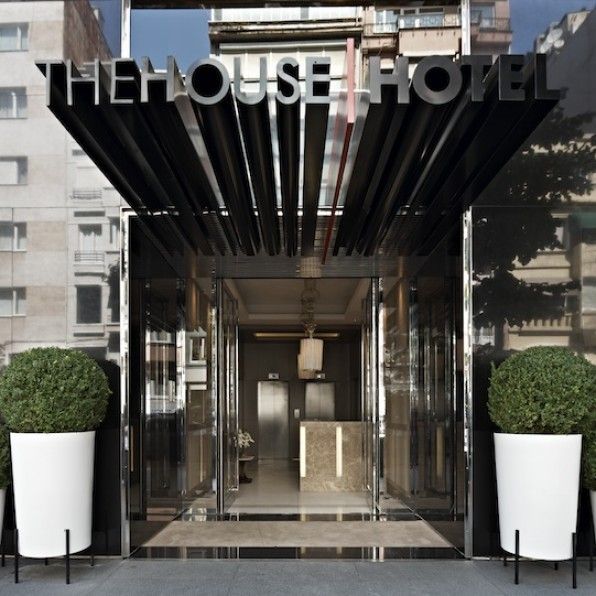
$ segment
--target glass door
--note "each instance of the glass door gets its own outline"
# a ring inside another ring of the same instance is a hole
[[[416,422],[414,432],[416,448],[413,452],[414,484],[414,499],[417,511],[436,512],[451,512],[455,510],[455,453],[456,449],[455,406],[455,308],[456,300],[454,279],[446,277],[441,278],[419,277],[415,299],[416,316],[412,325],[417,332],[417,354],[413,354],[418,370],[416,399],[414,405]]]
[[[363,443],[364,483],[370,499],[371,510],[375,510],[378,502],[379,494],[379,460],[380,452],[379,439],[379,354],[378,349],[379,295],[379,279],[371,279],[369,290],[363,303],[361,341],[362,375],[362,403]]]
[[[218,298],[218,362],[219,452],[218,506],[221,513],[225,512],[236,496],[239,482],[238,453],[237,437],[238,431],[238,309],[236,300],[223,281],[219,279],[217,288]]]

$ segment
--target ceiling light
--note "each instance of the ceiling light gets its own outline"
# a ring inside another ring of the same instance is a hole
[[[299,339],[304,338],[304,332],[254,332],[253,335],[256,339]],[[340,332],[316,332],[312,334],[314,338],[327,339],[336,339],[340,337]]]

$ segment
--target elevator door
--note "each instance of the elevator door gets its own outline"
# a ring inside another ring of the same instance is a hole
[[[277,381],[263,381],[258,383],[258,453],[259,459],[289,459],[289,390],[287,382]]]
[[[327,420],[332,421],[336,419],[335,414],[335,383],[331,382],[306,382],[305,389],[305,419],[310,420]]]

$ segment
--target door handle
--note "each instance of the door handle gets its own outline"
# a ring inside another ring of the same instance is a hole
[[[135,462],[134,439],[134,426],[131,425],[130,428],[129,452],[130,464],[130,471],[132,474],[135,470]]]

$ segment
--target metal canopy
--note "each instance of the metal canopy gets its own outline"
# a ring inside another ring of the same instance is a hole
[[[336,143],[326,185],[334,197],[333,208],[320,203],[330,109],[326,103],[304,105],[304,145],[300,147],[300,103],[273,102],[266,92],[252,101],[230,91],[211,105],[200,104],[188,95],[181,74],[175,69],[174,89],[158,77],[143,87],[139,69],[132,59],[117,59],[110,63],[89,65],[80,71],[60,61],[38,64],[45,76],[52,69],[47,105],[151,230],[177,247],[186,244],[206,255],[279,255],[324,258],[329,244],[335,255],[427,255],[556,103],[554,96],[536,99],[534,67],[530,61],[524,70],[521,85],[528,100],[503,102],[499,97],[498,64],[493,65],[484,80],[484,101],[472,101],[470,72],[462,65],[463,85],[453,100],[440,105],[429,104],[414,94],[409,104],[398,104],[395,88],[383,88],[381,103],[369,103],[367,91],[356,92],[356,102],[368,108],[358,110],[356,126],[344,126],[345,138]],[[136,100],[126,103],[113,103],[113,75],[120,77],[119,95]],[[279,151],[280,198],[277,194],[273,144],[275,134]],[[154,73],[147,59],[142,65],[143,73]],[[351,167],[345,168],[347,155],[355,156]],[[299,188],[301,163],[304,188]],[[139,101],[144,87],[147,101]],[[207,91],[212,82],[201,80]]]

